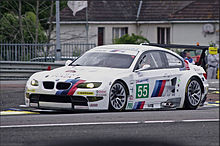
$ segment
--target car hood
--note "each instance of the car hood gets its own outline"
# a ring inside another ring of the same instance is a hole
[[[98,67],[72,66],[66,66],[58,68],[50,71],[45,71],[34,74],[32,78],[37,78],[40,80],[48,81],[51,80],[61,81],[65,81],[69,79],[80,79],[90,81],[101,81],[110,79],[111,80],[112,78],[119,77],[119,76],[129,72],[128,69],[119,69],[103,67]]]

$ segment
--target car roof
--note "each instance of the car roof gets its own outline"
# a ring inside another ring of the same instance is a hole
[[[116,49],[123,50],[127,51],[125,50],[134,51],[140,51],[155,50],[168,50],[163,48],[152,46],[143,45],[127,44],[115,44],[113,45],[106,45],[100,46],[93,48],[93,49],[97,51],[101,49]]]
[[[164,50],[169,51],[169,50],[159,47],[151,46],[143,45],[127,44],[115,44],[113,45],[105,45],[96,47],[91,50],[93,51],[108,50],[122,50],[126,52],[134,51],[137,52],[142,52],[150,50]]]

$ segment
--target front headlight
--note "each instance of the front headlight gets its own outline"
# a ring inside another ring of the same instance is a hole
[[[39,85],[37,80],[33,79],[31,82],[31,85],[34,86],[38,86]]]
[[[81,83],[77,85],[77,88],[96,88],[100,87],[102,83],[100,82],[90,82],[86,83]]]

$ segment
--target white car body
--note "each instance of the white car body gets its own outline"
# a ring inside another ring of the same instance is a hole
[[[31,107],[45,109],[66,109],[73,110],[77,109],[100,110],[109,110],[109,92],[112,85],[115,81],[120,81],[125,84],[128,91],[127,100],[125,110],[153,109],[164,108],[183,108],[184,106],[186,86],[191,77],[193,76],[199,79],[202,84],[202,100],[207,95],[208,89],[208,85],[207,81],[203,75],[205,72],[202,67],[190,64],[189,65],[190,70],[186,69],[185,65],[180,68],[166,68],[146,70],[134,70],[137,63],[142,53],[150,51],[159,51],[166,52],[179,58],[184,64],[184,62],[179,55],[169,50],[157,47],[140,45],[107,45],[96,47],[87,52],[106,52],[114,54],[127,54],[136,56],[129,68],[124,69],[104,67],[82,66],[65,66],[49,71],[38,72],[32,75],[27,82],[26,87],[25,102],[26,106]],[[97,88],[77,88],[77,84],[82,82],[101,82],[102,84]],[[61,90],[57,89],[57,83],[69,83],[71,84],[69,88],[65,90]],[[43,82],[53,82],[52,89],[45,89]],[[33,79],[37,80],[38,84],[37,86],[30,85]],[[33,99],[29,100],[31,96]]]

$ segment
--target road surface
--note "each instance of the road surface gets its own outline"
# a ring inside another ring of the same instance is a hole
[[[35,112],[30,114],[20,115],[12,115],[0,116],[1,120],[0,131],[1,131],[0,142],[0,146],[40,146],[38,145],[47,146],[68,146],[73,145],[88,146],[129,146],[133,145],[160,146],[219,146],[219,106],[205,106],[195,110],[160,110],[125,112],[61,112]],[[1,84],[1,104],[2,110],[13,108],[19,109],[18,105],[23,104],[24,87],[24,83],[23,81],[12,83],[14,81]],[[219,96],[210,92],[208,100],[219,100]]]

